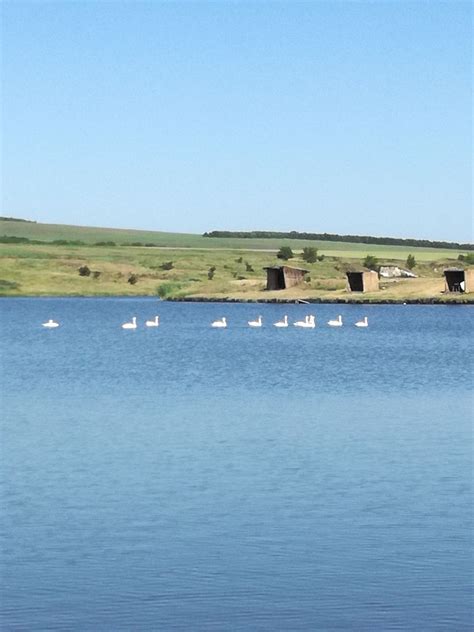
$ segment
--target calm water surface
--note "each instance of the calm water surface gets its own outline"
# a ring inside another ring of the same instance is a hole
[[[474,309],[467,307],[417,306],[304,306],[193,304],[167,304],[150,299],[1,299],[2,323],[2,488],[1,630],[472,630],[472,333]],[[292,322],[309,311],[316,314],[319,327],[314,330],[279,330],[269,325],[287,312]],[[121,330],[120,324],[137,314],[140,323],[159,312],[163,324],[157,329]],[[346,323],[342,329],[329,329],[323,323],[341,313]],[[261,313],[265,322],[261,331],[248,329],[245,322]],[[209,321],[227,315],[228,330],[212,330]],[[41,323],[52,316],[63,325],[52,332],[41,328]],[[360,331],[351,324],[367,313],[370,327]]]

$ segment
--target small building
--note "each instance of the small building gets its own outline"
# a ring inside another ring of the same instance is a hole
[[[350,271],[346,273],[347,281],[346,290],[349,292],[371,292],[379,290],[379,278],[377,272],[370,270],[372,271]]]
[[[263,268],[267,273],[267,283],[266,290],[281,290],[290,288],[299,284],[304,280],[304,276],[308,273],[308,270],[286,266],[272,266]]]
[[[468,293],[474,291],[474,269],[449,268],[444,270],[445,282],[445,292],[464,293]]]

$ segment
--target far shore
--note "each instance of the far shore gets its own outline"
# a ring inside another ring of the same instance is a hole
[[[53,226],[7,221],[1,221],[6,242],[1,244],[0,281],[0,296],[16,297],[29,296],[111,297],[154,296],[165,300],[199,302],[284,303],[300,302],[338,304],[473,304],[474,298],[473,287],[468,284],[466,293],[447,293],[444,271],[454,268],[469,269],[474,262],[474,252],[445,248],[410,247],[339,242],[265,239],[210,239],[197,235],[186,236],[160,233],[147,233],[147,243],[135,243],[136,233],[67,226]],[[393,267],[413,275],[380,277],[378,290],[370,284],[364,293],[348,293],[347,272],[377,270],[384,266]],[[283,264],[305,273],[296,284],[281,290],[268,290],[267,270]],[[131,242],[125,245],[109,239],[116,235]],[[285,248],[283,259],[277,247]],[[160,238],[160,247],[154,244]],[[14,239],[27,239],[26,243]]]
[[[227,298],[199,297],[193,297],[187,298],[178,297],[165,299],[170,302],[205,302],[234,303],[276,304],[376,304],[380,305],[385,304],[413,305],[417,304],[448,305],[470,305],[474,304],[474,297],[446,298],[431,298],[405,299],[407,300],[383,298],[378,299],[368,298],[306,298],[301,300],[288,298],[250,299],[226,297]]]
[[[168,297],[162,299],[158,296],[133,294],[124,295],[106,294],[101,295],[95,294],[90,295],[84,294],[12,294],[7,295],[0,295],[0,299],[30,299],[34,298],[41,299],[99,299],[103,298],[126,299],[155,299],[162,302],[197,303],[229,303],[252,304],[316,304],[381,305],[447,305],[451,306],[474,305],[474,295],[470,295],[435,297],[425,297],[400,299],[394,298],[378,298],[358,296],[336,297],[307,297],[303,298],[287,297],[256,298],[199,296],[200,297]]]

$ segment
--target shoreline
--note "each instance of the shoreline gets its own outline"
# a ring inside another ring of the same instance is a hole
[[[217,297],[213,298],[207,297],[176,297],[163,299],[169,302],[195,302],[244,303],[267,304],[354,304],[358,305],[362,304],[387,305],[385,304],[412,305],[420,304],[425,305],[474,305],[474,297],[462,299],[442,299],[434,297],[429,298],[407,299],[377,299],[329,298],[287,299],[283,298],[259,299],[248,299],[227,297],[223,298]]]
[[[407,299],[386,298],[340,297],[336,298],[324,297],[317,297],[300,299],[296,298],[262,298],[220,297],[167,297],[162,299],[158,296],[147,294],[126,295],[114,294],[94,295],[78,294],[48,294],[43,295],[33,294],[12,295],[2,294],[0,299],[26,299],[35,298],[44,299],[65,298],[88,299],[134,299],[153,298],[161,302],[204,303],[231,303],[254,304],[322,304],[381,305],[456,305],[460,306],[474,305],[474,296],[442,298],[434,297],[406,298]]]

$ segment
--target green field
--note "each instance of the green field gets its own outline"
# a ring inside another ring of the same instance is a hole
[[[363,257],[367,254],[372,254],[378,257],[403,260],[411,253],[420,261],[430,261],[443,258],[456,258],[462,251],[447,249],[407,247],[356,243],[320,241],[311,241],[292,239],[207,238],[197,234],[173,233],[127,229],[101,228],[12,221],[0,221],[0,235],[23,237],[34,240],[49,241],[62,239],[72,241],[78,240],[88,244],[100,242],[112,241],[119,245],[137,242],[168,248],[199,248],[210,249],[277,250],[285,244],[298,251],[307,246],[315,246],[321,253],[336,257]]]
[[[309,265],[301,259],[301,250],[306,242],[288,240],[295,253],[295,258],[288,261],[289,265],[309,269],[306,281],[298,287],[278,292],[266,292],[264,266],[281,264],[275,253],[285,242],[280,240],[212,239],[196,235],[49,225],[8,221],[1,221],[0,234],[45,241],[60,239],[84,241],[89,245],[15,244],[0,244],[0,294],[6,296],[108,296],[159,295],[165,298],[199,297],[240,299],[245,300],[313,298],[326,299],[346,299],[345,274],[348,266],[360,266],[367,253],[377,255],[380,264],[393,263],[403,266],[410,251],[418,262],[414,271],[420,278],[394,281],[381,281],[381,291],[363,297],[375,300],[391,299],[442,298],[444,286],[443,268],[457,263],[458,252],[454,250],[412,248],[408,251],[397,247],[327,242],[313,243],[325,259]],[[113,241],[118,244],[133,242],[154,243],[156,247],[134,246],[93,246],[100,241]],[[90,275],[82,276],[78,270],[86,265]],[[215,268],[213,278],[209,279],[210,268]]]

